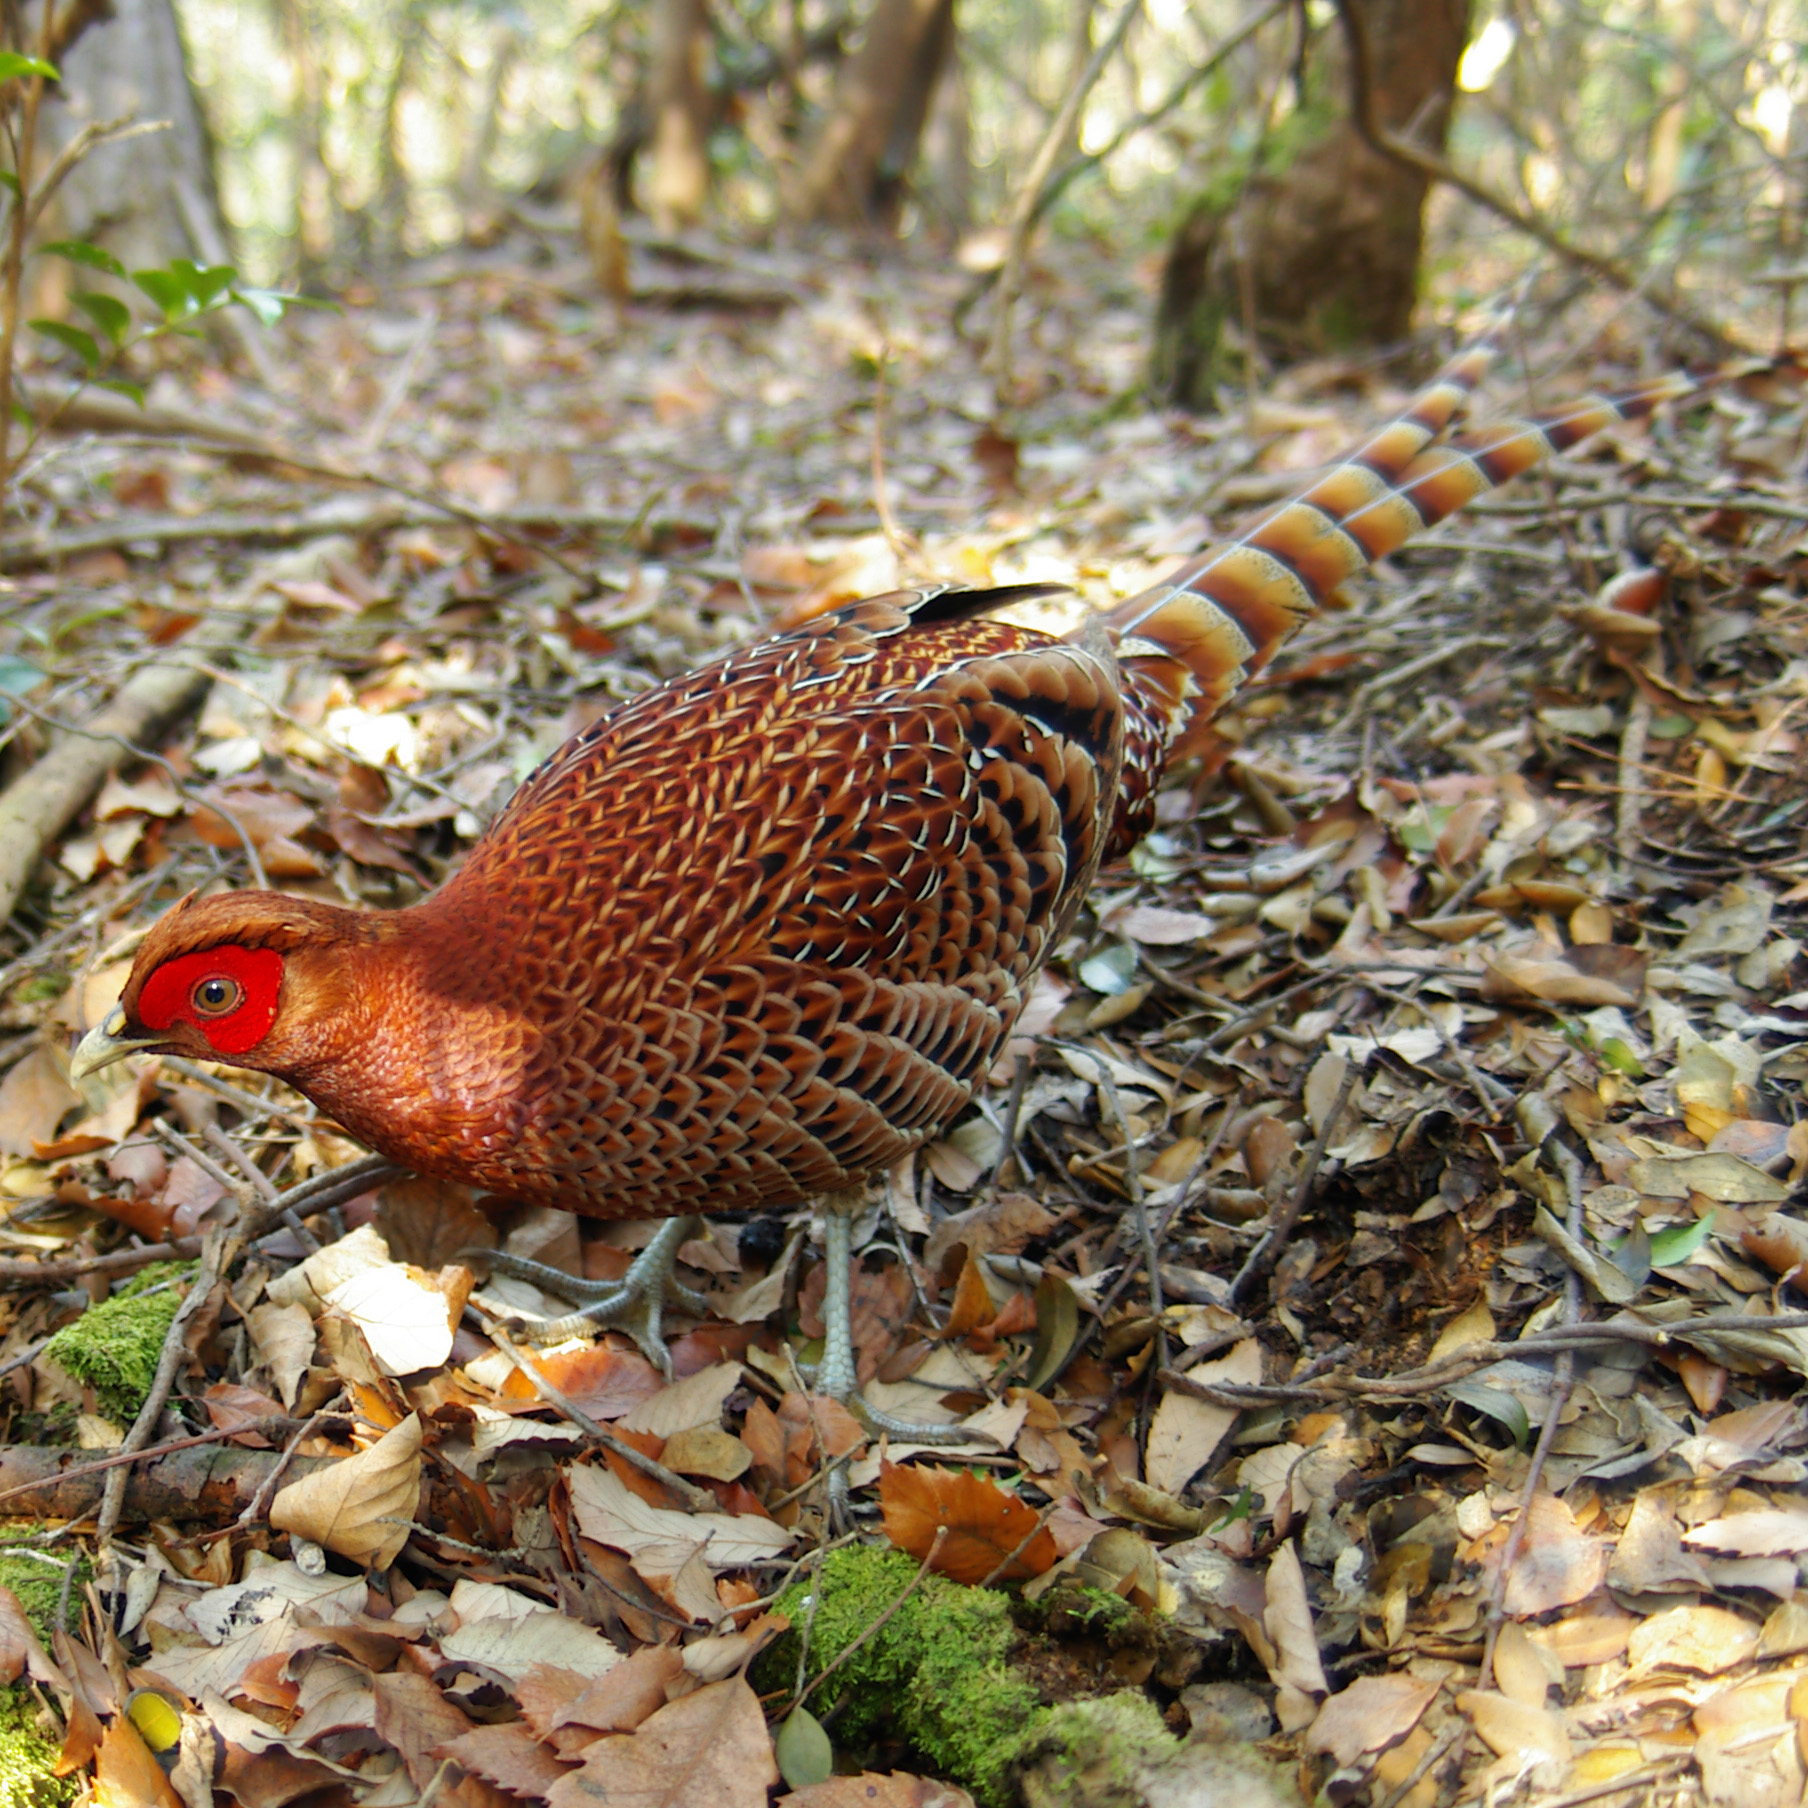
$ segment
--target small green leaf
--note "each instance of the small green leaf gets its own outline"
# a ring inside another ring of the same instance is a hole
[[[1127,991],[1134,980],[1138,958],[1136,950],[1125,942],[1115,942],[1081,961],[1075,971],[1081,982],[1091,990],[1106,996],[1117,996]]]
[[[175,259],[166,267],[134,270],[130,279],[162,312],[166,322],[172,325],[224,305],[229,298],[238,273],[232,266],[198,266],[186,259]]]
[[[1650,1237],[1650,1262],[1654,1268],[1682,1266],[1688,1263],[1705,1244],[1712,1232],[1713,1220],[1711,1214],[1690,1224],[1667,1227]]]
[[[1184,851],[1173,837],[1157,832],[1145,837],[1132,848],[1129,857],[1130,865],[1138,877],[1154,882],[1172,881],[1185,871]]]
[[[100,348],[92,336],[86,332],[63,322],[35,318],[28,323],[33,329],[78,355],[90,373],[97,369],[101,360]]]
[[[16,174],[10,171],[0,170],[0,181],[16,198],[21,192],[20,185]]]
[[[12,713],[8,698],[26,695],[42,682],[44,674],[38,667],[15,655],[0,656],[0,725],[7,723]]]
[[[1025,1374],[1025,1385],[1032,1391],[1039,1391],[1064,1363],[1079,1333],[1080,1313],[1078,1298],[1065,1278],[1051,1269],[1045,1269],[1035,1291],[1036,1333]]]
[[[1644,1078],[1646,1070],[1636,1053],[1623,1039],[1610,1037],[1602,1041],[1596,1052],[1603,1065],[1634,1078]]]
[[[55,241],[40,248],[44,253],[63,257],[74,262],[123,279],[127,274],[124,266],[117,258],[100,247],[86,241]]]
[[[78,290],[71,295],[72,302],[93,320],[108,340],[116,347],[122,345],[131,328],[131,314],[124,304],[111,295]]]
[[[294,296],[264,288],[246,288],[234,286],[231,291],[231,299],[247,307],[266,328],[273,326],[282,319],[287,306],[297,300]]]
[[[25,76],[37,75],[52,81],[60,81],[60,74],[56,66],[46,61],[14,52],[0,52],[0,82],[8,81]]]
[[[35,418],[24,404],[16,398],[12,404],[11,411],[12,417],[15,422],[28,429],[34,428],[36,424]]]
[[[833,1774],[833,1746],[823,1726],[806,1708],[799,1706],[783,1722],[774,1740],[774,1751],[778,1766],[787,1784],[794,1790],[801,1790],[827,1781]]]
[[[1401,842],[1411,853],[1428,854],[1435,852],[1439,838],[1454,812],[1454,806],[1419,806],[1400,821],[1397,831]]]
[[[186,286],[168,272],[160,269],[141,269],[132,273],[131,280],[161,312],[167,322],[173,323],[186,317],[190,310],[189,296]]]
[[[141,385],[126,379],[115,378],[96,381],[95,386],[124,396],[141,409],[145,406],[145,393]]]
[[[169,269],[178,273],[187,284],[197,312],[204,311],[224,305],[230,298],[239,273],[233,266],[198,266],[188,260],[173,259]]]
[[[1472,1378],[1453,1383],[1443,1390],[1454,1400],[1494,1420],[1506,1429],[1518,1448],[1524,1449],[1529,1441],[1531,1428],[1525,1408],[1515,1395],[1489,1387]]]

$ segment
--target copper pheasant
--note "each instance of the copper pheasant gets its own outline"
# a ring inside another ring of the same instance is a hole
[[[1487,363],[1486,345],[1461,356],[1396,420],[1255,528],[1062,639],[990,618],[1009,593],[927,589],[872,598],[716,659],[617,707],[543,764],[443,888],[410,909],[372,914],[262,891],[184,900],[146,936],[117,1009],[77,1050],[79,1072],[139,1049],[218,1059],[281,1076],[372,1148],[422,1173],[594,1216],[673,1219],[599,1315],[635,1305],[652,1346],[683,1214],[828,1200],[832,1236],[825,1385],[850,1394],[845,1252],[849,1203],[861,1186],[947,1127],[985,1081],[1043,961],[1071,924],[1100,866],[1147,830],[1163,772],[1248,677],[1263,668],[1334,587],[1497,481],[1691,386],[1680,377],[1435,444]]]

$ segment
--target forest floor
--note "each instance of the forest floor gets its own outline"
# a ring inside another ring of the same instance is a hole
[[[868,1213],[855,1328],[870,1393],[909,1417],[967,1425],[964,1445],[883,1451],[799,1378],[820,1330],[820,1218],[721,1219],[683,1254],[713,1313],[678,1325],[671,1384],[621,1335],[537,1354],[507,1335],[508,1316],[562,1311],[454,1259],[499,1232],[453,1188],[369,1180],[348,1137],[264,1077],[164,1060],[68,1080],[73,1035],[106,1014],[144,927],[192,886],[258,883],[391,908],[443,878],[533,763],[603,706],[805,610],[924,579],[1075,586],[1034,620],[1063,626],[1228,531],[1400,406],[1426,370],[1329,361],[1260,383],[1217,418],[1163,416],[1137,399],[1150,303],[1099,255],[1042,262],[1019,306],[1012,429],[999,432],[976,348],[950,324],[971,278],[951,264],[769,255],[636,263],[636,301],[601,304],[568,243],[513,239],[284,320],[255,374],[223,341],[168,341],[142,416],[44,443],[1,544],[0,706],[9,783],[146,673],[186,670],[189,704],[63,825],[0,941],[1,1435],[3,1663],[21,1728],[106,1801],[393,1803],[956,1804],[1362,1802],[1800,1802],[1808,1737],[1805,1226],[1788,1205],[1808,1166],[1807,485],[1800,387],[1750,377],[1556,461],[1357,582],[1221,720],[1219,746],[1163,795],[1159,830],[1101,879],[984,1097]],[[1483,390],[1482,416],[1654,375],[1664,356],[1606,308],[1541,323]],[[618,1273],[650,1230],[538,1213],[503,1222],[510,1247],[595,1274]],[[852,1524],[830,1514],[826,1470],[846,1458]],[[156,1258],[151,1289],[92,1306]],[[103,1467],[136,1416],[141,1457]]]

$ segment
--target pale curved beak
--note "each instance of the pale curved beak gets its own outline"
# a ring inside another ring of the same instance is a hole
[[[125,1017],[122,1007],[115,1005],[100,1025],[86,1034],[73,1052],[70,1067],[70,1080],[76,1082],[136,1052],[158,1046],[162,1038],[154,1037],[129,1037],[124,1035]]]

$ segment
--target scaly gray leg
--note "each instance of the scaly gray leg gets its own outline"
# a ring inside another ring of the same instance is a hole
[[[704,1296],[676,1281],[673,1270],[679,1247],[702,1229],[702,1218],[688,1216],[667,1220],[621,1278],[606,1282],[583,1280],[557,1268],[498,1251],[466,1250],[460,1256],[482,1257],[493,1271],[503,1272],[582,1305],[579,1310],[558,1319],[522,1321],[532,1341],[545,1343],[608,1326],[624,1330],[669,1380],[672,1362],[662,1335],[663,1310],[668,1301],[701,1318],[710,1310]]]
[[[815,1376],[817,1388],[848,1407],[869,1431],[902,1442],[948,1446],[971,1441],[972,1434],[948,1425],[917,1424],[897,1418],[869,1404],[859,1392],[851,1323],[852,1221],[866,1200],[864,1191],[856,1189],[824,1197],[825,1239],[824,1352]]]

